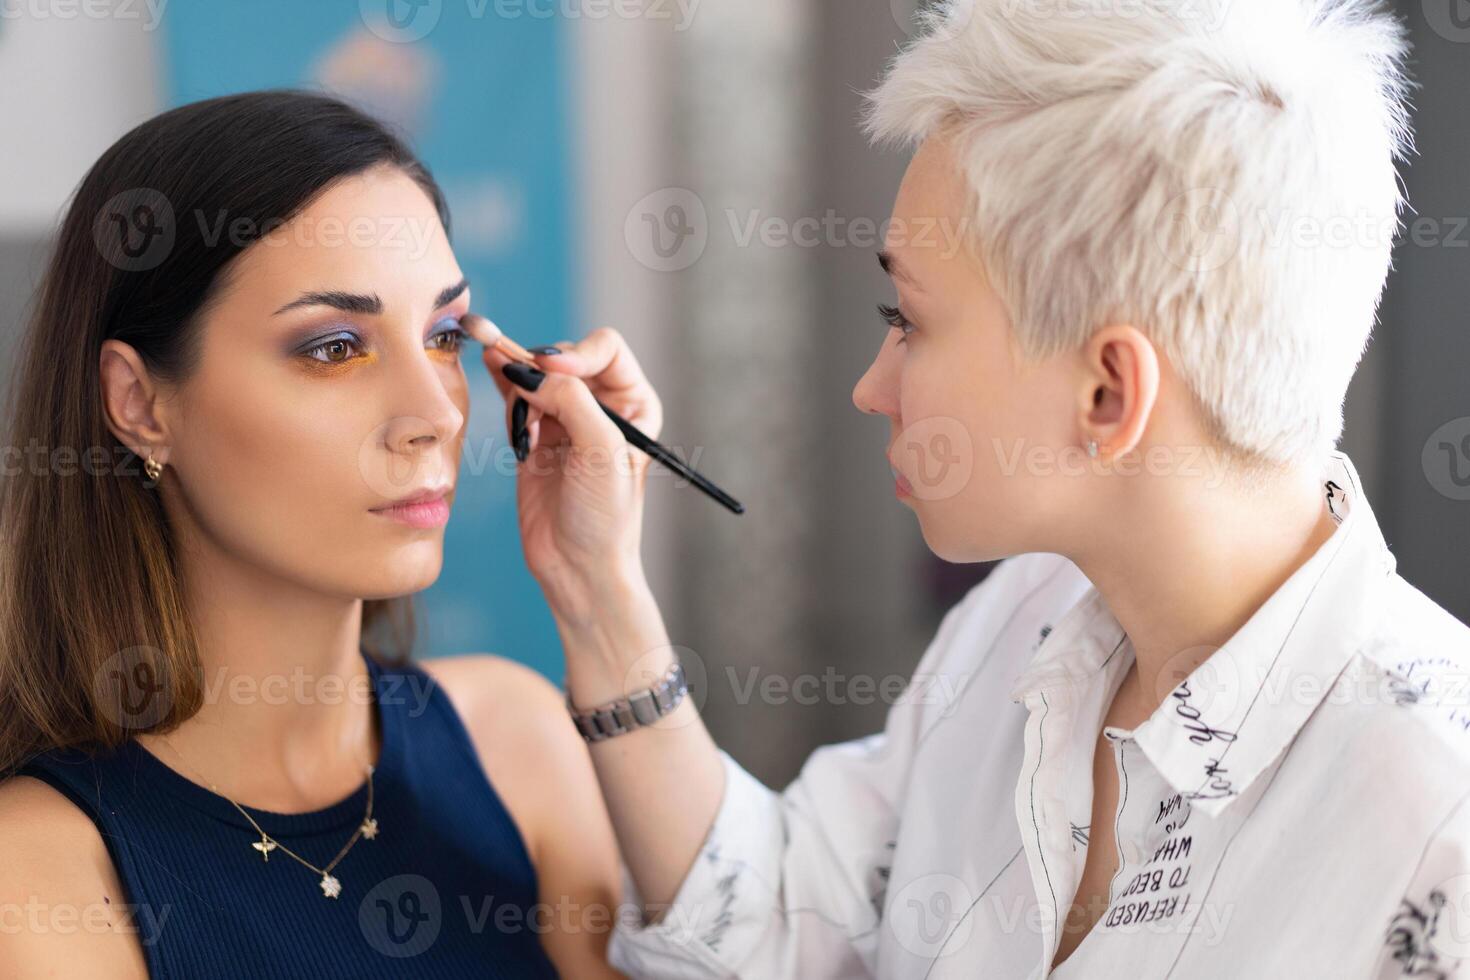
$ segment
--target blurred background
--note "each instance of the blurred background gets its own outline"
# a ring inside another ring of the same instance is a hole
[[[719,742],[759,777],[782,785],[814,746],[875,731],[946,609],[989,569],[945,564],[928,554],[911,511],[894,500],[886,460],[887,420],[859,415],[849,395],[885,333],[873,307],[892,293],[874,258],[906,157],[868,149],[856,125],[861,96],[912,29],[914,0],[83,0],[0,0],[0,357],[20,330],[66,200],[92,162],[126,130],[166,108],[222,93],[284,85],[326,88],[400,125],[445,188],[453,212],[455,252],[474,285],[477,306],[525,344],[555,343],[606,323],[625,332],[666,403],[665,441],[748,506],[738,519],[660,470],[651,480],[645,557],[675,640],[703,667],[705,715]],[[1403,172],[1413,206],[1374,341],[1350,393],[1343,447],[1355,460],[1403,575],[1463,620],[1470,620],[1470,115],[1470,8],[1461,0],[1396,0],[1415,38],[1417,156]],[[529,663],[559,682],[563,671],[554,626],[522,560],[514,522],[514,474],[498,395],[468,346],[474,405],[443,577],[419,602],[422,655],[491,650]]]

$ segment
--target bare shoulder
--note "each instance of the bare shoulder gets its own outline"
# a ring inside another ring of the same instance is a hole
[[[537,670],[509,658],[487,653],[472,653],[420,661],[420,665],[447,694],[484,760],[488,750],[538,743],[542,749],[575,748],[585,754],[566,707],[563,693]],[[498,760],[504,751],[490,754]]]
[[[545,843],[543,831],[557,807],[557,800],[597,792],[595,775],[585,745],[568,714],[562,692],[539,672],[521,663],[494,654],[476,653],[422,660],[419,665],[442,687],[466,727],[484,770],[516,822],[534,857]]]
[[[513,712],[518,723],[548,714],[559,721],[565,710],[561,692],[542,674],[530,667],[505,657],[487,653],[470,653],[418,661],[419,665],[442,686],[463,717],[469,710],[478,722],[493,708],[498,712]],[[472,718],[464,717],[467,727]]]
[[[19,911],[19,928],[0,929],[0,959],[18,975],[99,975],[147,978],[147,969],[126,896],[101,836],[92,820],[65,796],[42,780],[17,775],[0,783],[0,854],[6,856],[0,870],[0,907]]]
[[[104,887],[117,878],[97,827],[87,815],[59,791],[40,779],[18,775],[0,783],[0,853],[6,854],[5,873],[0,879],[0,890],[12,896],[22,889],[33,890],[65,890],[80,886],[97,893],[99,902],[104,894],[119,902],[121,895],[106,891]]]

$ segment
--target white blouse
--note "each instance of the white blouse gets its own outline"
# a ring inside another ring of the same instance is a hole
[[[1101,721],[1134,655],[1126,634],[1077,566],[1055,554],[1029,554],[1005,561],[948,613],[881,734],[817,750],[784,793],[769,791],[725,754],[726,788],[719,814],[672,907],[656,926],[620,922],[609,946],[612,963],[635,978],[1029,978],[1033,980],[1470,977],[1470,706],[1470,630],[1400,577],[1348,457],[1335,452],[1324,478],[1324,502],[1339,524],[1333,535],[1226,644],[1180,684],[1148,720],[1131,731],[1108,727],[1120,789],[1115,829],[1120,862],[1103,916],[1059,969],[1049,967],[1085,863],[1092,803],[1092,758]]]

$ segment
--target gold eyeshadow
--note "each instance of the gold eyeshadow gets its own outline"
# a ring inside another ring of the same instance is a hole
[[[298,359],[302,362],[304,369],[315,374],[329,376],[336,376],[360,366],[365,366],[374,363],[378,360],[378,356],[375,352],[369,351],[337,362],[326,362],[309,356],[304,352],[298,355]]]

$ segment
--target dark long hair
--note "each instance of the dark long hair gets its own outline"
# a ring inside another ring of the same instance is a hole
[[[139,732],[169,730],[198,711],[203,697],[196,636],[186,611],[172,537],[158,492],[145,483],[141,462],[119,443],[105,423],[99,374],[101,345],[112,337],[130,344],[155,376],[170,383],[186,380],[197,365],[201,316],[219,293],[232,261],[252,242],[290,220],[334,182],[380,165],[397,166],[424,188],[448,232],[450,219],[442,191],[402,138],[381,123],[338,99],[306,91],[280,89],[232,95],[188,104],[152,118],[120,138],[91,168],[71,198],[20,346],[9,391],[10,429],[0,485],[0,779],[34,753],[57,747],[113,747]],[[414,619],[411,597],[363,602],[363,649],[382,663],[402,662],[413,653]],[[152,708],[139,711],[138,695],[147,695]],[[219,215],[232,224],[220,235]]]

